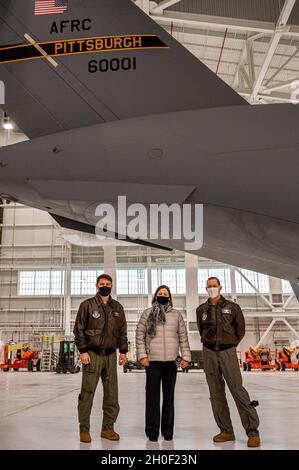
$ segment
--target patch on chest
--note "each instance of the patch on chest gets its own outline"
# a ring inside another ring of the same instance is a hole
[[[96,319],[100,318],[101,314],[101,312],[97,310],[94,310],[92,313],[92,317]]]
[[[231,308],[227,307],[223,308],[222,308],[221,312],[224,314],[232,314]]]
[[[204,313],[202,317],[202,320],[205,321],[206,321],[208,316],[207,317],[207,313]]]

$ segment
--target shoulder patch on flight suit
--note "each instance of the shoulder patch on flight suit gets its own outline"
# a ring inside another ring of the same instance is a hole
[[[101,316],[101,312],[97,310],[94,310],[92,313],[92,317],[96,319],[97,319]]]

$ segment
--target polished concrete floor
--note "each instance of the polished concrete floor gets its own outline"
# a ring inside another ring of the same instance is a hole
[[[71,375],[58,375],[54,373],[0,372],[0,449],[135,449],[182,449],[247,449],[246,437],[234,404],[229,394],[229,402],[237,440],[233,443],[214,444],[210,438],[218,431],[212,416],[204,374],[198,371],[193,371],[188,374],[179,373],[176,391],[176,409],[175,434],[173,442],[165,442],[160,438],[157,444],[148,442],[144,434],[144,396],[145,376],[143,371],[124,374],[120,369],[119,374],[120,404],[121,410],[115,429],[121,434],[121,440],[116,443],[99,438],[101,418],[101,399],[102,393],[100,383],[94,403],[91,430],[93,440],[91,444],[81,444],[78,440],[78,430],[76,410],[77,398],[80,388],[81,374]],[[244,384],[248,390],[252,399],[260,400],[258,410],[261,422],[260,430],[262,439],[261,449],[299,449],[298,419],[299,373],[290,372],[257,372],[243,373]]]

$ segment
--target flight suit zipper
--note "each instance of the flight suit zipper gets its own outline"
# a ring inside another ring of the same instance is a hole
[[[104,320],[103,335],[101,341],[101,349],[104,349],[105,339],[107,337],[108,327],[108,317],[106,309],[106,307],[101,306],[103,314],[104,314]]]
[[[218,327],[218,314],[217,303],[215,306],[215,315],[216,329],[216,333],[215,350],[218,351],[219,351],[219,344]]]

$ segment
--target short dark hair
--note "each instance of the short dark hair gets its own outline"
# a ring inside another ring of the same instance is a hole
[[[221,286],[221,282],[220,281],[217,277],[213,276],[212,276],[208,278],[207,281],[208,282],[210,280],[216,280],[219,286]]]
[[[162,285],[157,288],[153,297],[152,302],[153,304],[157,299],[157,293],[158,293],[160,289],[166,289],[168,291],[169,297],[169,303],[172,307],[173,306],[172,297],[170,290],[170,288],[169,287],[165,285]]]
[[[97,278],[97,283],[102,279],[106,279],[110,281],[112,284],[113,282],[112,277],[109,275],[104,273],[100,275]]]

